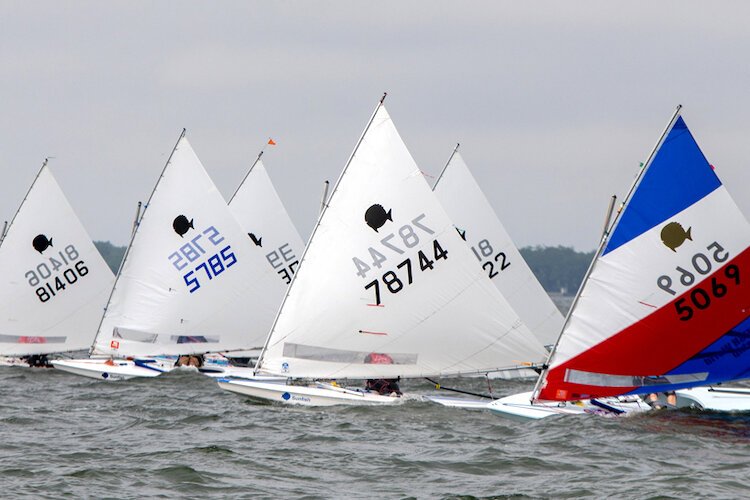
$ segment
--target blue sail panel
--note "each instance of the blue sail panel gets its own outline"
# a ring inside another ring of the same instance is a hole
[[[656,377],[647,384],[630,392],[630,394],[640,394],[654,392],[664,392],[700,386],[704,386],[731,380],[750,378],[750,316],[703,350],[675,368],[662,377]],[[678,380],[682,377],[692,375],[696,376],[696,380],[692,382],[671,383],[667,380],[671,378]]]
[[[611,236],[603,253],[605,255],[672,217],[695,203],[721,186],[721,182],[704,156],[689,130],[683,119],[679,117],[667,135],[624,210]]]

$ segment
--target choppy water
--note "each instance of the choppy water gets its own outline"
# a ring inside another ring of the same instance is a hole
[[[750,415],[673,411],[622,419],[594,417],[558,417],[527,424],[506,420],[487,412],[451,409],[413,400],[397,407],[310,409],[251,404],[242,397],[219,390],[214,381],[196,373],[179,372],[153,379],[105,384],[48,369],[0,368],[0,497],[23,496],[45,498],[73,497],[318,498],[441,498],[464,497],[522,498],[598,498],[695,497],[738,498],[750,495]],[[527,383],[495,381],[494,391],[504,394],[528,389]],[[430,384],[410,382],[401,388],[423,393],[431,392]],[[483,380],[469,380],[476,390],[484,390]]]

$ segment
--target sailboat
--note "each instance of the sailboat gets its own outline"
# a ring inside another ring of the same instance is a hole
[[[474,373],[515,368],[544,359],[545,350],[493,285],[455,229],[406,148],[381,100],[367,125],[320,216],[256,366],[258,374],[289,378],[281,382],[223,379],[218,382],[222,389],[259,399],[302,405],[363,404],[394,404],[401,399],[360,390],[353,390],[323,381],[334,379],[388,379]]]
[[[193,150],[183,131],[147,203],[127,249],[94,341],[91,359],[54,362],[56,368],[88,377],[109,380],[155,376],[172,369],[174,361],[157,357],[232,351],[262,344],[270,328],[278,298],[268,296],[258,284],[278,280],[278,275],[267,265],[265,257],[256,253],[247,234],[234,217]]]
[[[747,377],[750,364],[750,287],[744,274],[750,266],[750,225],[701,151],[681,115],[679,106],[636,178],[615,219],[602,240],[569,313],[559,339],[533,392],[505,397],[490,404],[489,408],[509,417],[539,418],[563,412],[578,412],[584,403],[570,404],[574,401],[596,402],[600,398],[667,392]]]
[[[256,286],[265,291],[269,303],[280,304],[287,288],[298,267],[304,244],[275,189],[262,160],[263,151],[261,151],[231,198],[228,204],[231,211],[249,238],[257,258],[263,261],[270,271],[257,278]],[[229,353],[230,364],[208,363],[199,370],[203,373],[212,376],[253,376],[254,367],[238,366],[234,360],[238,358],[257,358],[265,340],[265,334],[261,337],[256,335],[253,340],[256,344],[248,344],[248,350]],[[276,316],[276,308],[266,308],[255,310],[255,320],[270,326]]]
[[[45,160],[0,243],[0,312],[0,354],[4,356],[26,356],[22,364],[37,363],[45,365],[46,355],[86,349],[90,346],[115,276],[101,256],[62,191]],[[20,364],[13,358],[6,358],[3,364]]]
[[[477,262],[535,336],[547,349],[551,349],[559,334],[564,318],[534,275],[491,206],[458,150],[460,145],[456,146],[433,186],[433,191],[453,222],[458,233],[470,248]],[[478,400],[461,397],[427,396],[428,400],[447,406],[482,409],[486,406],[487,400]],[[529,367],[491,374],[493,378],[534,378],[539,374]],[[454,390],[438,384],[441,389]]]
[[[536,278],[492,208],[459,152],[457,145],[434,185],[433,190],[441,204],[456,225],[456,230],[469,247],[478,262],[498,289],[541,343],[551,349],[559,334],[564,318]],[[511,376],[536,376],[535,372],[525,368],[523,373],[505,374]]]

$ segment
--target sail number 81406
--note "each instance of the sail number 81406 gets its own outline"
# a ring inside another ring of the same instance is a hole
[[[75,284],[81,278],[88,274],[89,270],[84,261],[79,259],[80,255],[73,244],[66,246],[63,251],[59,251],[53,256],[48,258],[49,264],[42,262],[33,269],[26,272],[25,276],[30,286],[35,287],[35,293],[40,302],[45,303],[65,290],[67,286]]]

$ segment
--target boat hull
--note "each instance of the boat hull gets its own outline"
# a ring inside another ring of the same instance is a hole
[[[487,405],[488,409],[501,416],[512,419],[524,421],[541,419],[557,415],[581,415],[592,414],[604,416],[626,416],[651,410],[650,406],[638,397],[618,398],[602,398],[595,400],[587,400],[572,402],[539,402],[532,405],[530,401],[533,392],[525,392],[498,399]]]
[[[391,405],[401,403],[402,397],[385,396],[365,391],[348,389],[324,383],[314,383],[310,385],[288,385],[285,379],[270,380],[266,378],[253,380],[245,379],[218,379],[218,386],[227,391],[246,396],[259,401],[301,406],[367,405]]]
[[[65,372],[98,380],[112,381],[125,380],[136,378],[153,378],[171,370],[173,361],[169,360],[149,360],[145,363],[128,360],[90,359],[75,359],[73,360],[56,360],[52,361],[54,368]]]
[[[750,389],[746,388],[717,386],[719,387],[700,387],[689,389],[685,389],[676,391],[677,401],[678,408],[695,408],[713,411],[750,411]]]
[[[493,401],[490,399],[481,400],[457,397],[429,396],[424,396],[425,400],[444,406],[453,408],[472,409],[487,409],[488,405]]]
[[[215,378],[230,378],[228,377],[236,378],[251,379],[255,378],[254,373],[254,367],[246,367],[227,365],[221,365],[209,364],[207,363],[202,367],[197,370],[204,375]]]

